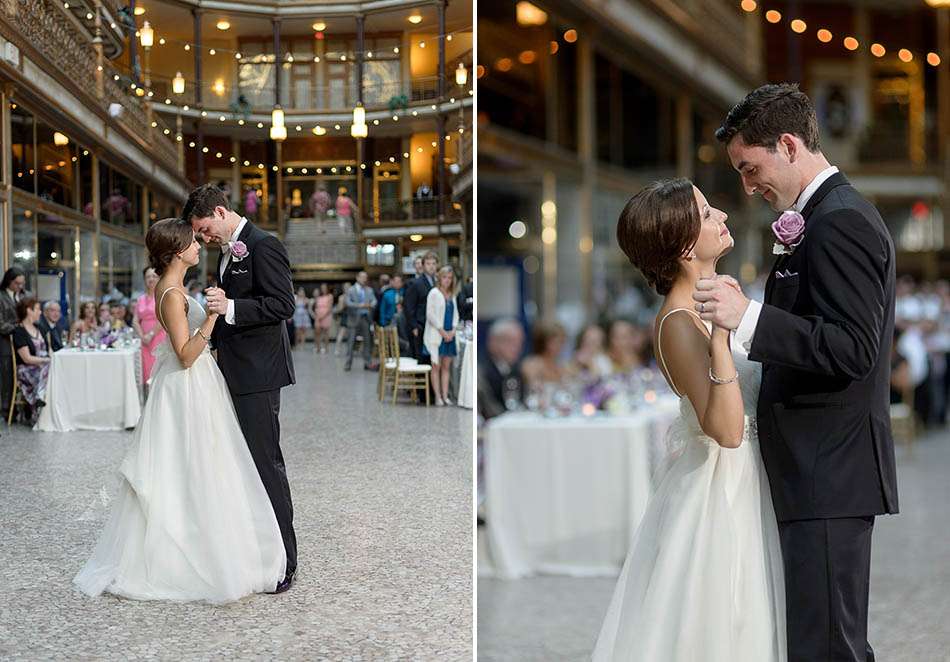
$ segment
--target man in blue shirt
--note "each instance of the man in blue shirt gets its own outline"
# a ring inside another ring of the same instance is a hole
[[[402,303],[404,292],[402,277],[400,275],[396,275],[391,278],[389,288],[382,293],[380,306],[379,319],[380,325],[384,327],[389,326],[392,322],[393,318],[398,311]]]

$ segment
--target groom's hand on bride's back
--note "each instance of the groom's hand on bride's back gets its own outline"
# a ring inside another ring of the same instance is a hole
[[[741,287],[736,279],[726,275],[718,275],[711,278],[701,278],[698,282],[692,298],[696,301],[695,308],[703,320],[711,322],[717,326],[731,330],[735,330],[739,325],[748,306],[749,301],[742,292]]]

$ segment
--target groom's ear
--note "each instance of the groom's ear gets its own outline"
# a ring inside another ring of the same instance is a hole
[[[794,163],[799,155],[799,145],[794,134],[784,133],[780,135],[777,145],[777,147],[783,155],[788,159],[789,163]]]

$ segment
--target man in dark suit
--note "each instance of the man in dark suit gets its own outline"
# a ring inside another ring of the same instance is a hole
[[[239,422],[277,518],[287,555],[286,577],[277,585],[276,592],[283,592],[292,585],[298,565],[291,496],[280,446],[280,389],[296,382],[285,321],[294,314],[295,302],[291,271],[286,251],[282,243],[231,210],[227,196],[214,185],[205,185],[192,192],[182,212],[183,218],[191,224],[198,238],[222,247],[216,273],[223,288],[209,288],[206,292],[208,310],[219,313],[220,317],[212,334],[212,342],[217,352],[218,363],[230,390]]]
[[[68,334],[68,329],[62,319],[62,311],[59,301],[51,300],[43,304],[43,313],[38,322],[37,326],[44,338],[50,338],[50,350],[53,352],[59,351],[65,345],[64,334]]]
[[[519,363],[524,347],[525,335],[522,325],[515,319],[503,319],[494,322],[488,332],[487,351],[480,361],[478,380],[478,401],[479,411],[483,418],[489,419],[504,413],[510,409],[513,404],[520,404],[524,398],[524,382],[520,369]]]
[[[470,277],[467,282],[461,287],[457,296],[457,307],[461,321],[473,321],[474,309],[474,284]]]
[[[408,286],[404,299],[404,311],[410,334],[410,341],[412,348],[412,356],[418,359],[422,358],[422,337],[425,326],[427,297],[430,290],[435,286],[435,275],[438,270],[439,264],[438,256],[430,251],[423,256],[423,273],[412,280]]]
[[[785,567],[788,662],[875,659],[867,637],[871,537],[875,515],[898,512],[895,459],[889,416],[890,351],[894,329],[895,257],[893,242],[880,215],[821,154],[815,110],[810,100],[793,85],[763,85],[731,110],[716,136],[724,144],[748,194],[761,193],[776,212],[784,212],[774,226],[778,258],[767,281],[764,304],[746,299],[734,280],[724,276],[701,280],[693,297],[703,319],[736,331],[735,342],[748,351],[750,359],[764,364],[757,410],[758,435],[778,521]]]

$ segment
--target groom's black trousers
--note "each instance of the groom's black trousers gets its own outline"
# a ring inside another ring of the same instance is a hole
[[[287,572],[295,571],[297,564],[297,550],[295,534],[293,528],[293,507],[284,462],[279,444],[280,434],[279,418],[280,402],[280,389],[264,392],[241,395],[232,393],[232,398],[241,429],[270,500],[278,522],[287,556]]]
[[[867,640],[867,631],[871,542],[874,517],[790,521],[778,524],[785,569],[788,662],[874,662],[874,654]]]

